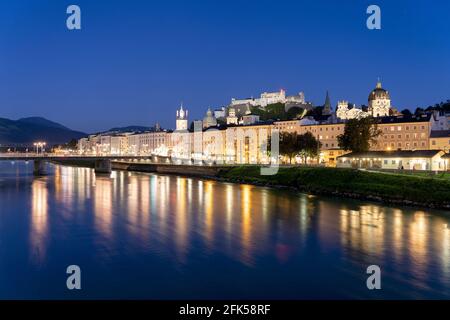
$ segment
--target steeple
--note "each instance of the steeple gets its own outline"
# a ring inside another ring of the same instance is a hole
[[[325,115],[330,115],[331,113],[331,104],[328,90],[327,89],[325,102],[322,114]]]
[[[181,103],[180,108],[176,113],[176,131],[185,130],[187,130],[188,122],[188,112],[187,108],[185,111],[183,108],[183,103]]]
[[[378,77],[376,88],[381,89],[382,87],[381,80],[380,82],[380,77]]]
[[[187,110],[183,110],[183,104],[181,101],[180,108],[181,109],[177,110],[177,119],[187,119],[188,113],[188,111]]]

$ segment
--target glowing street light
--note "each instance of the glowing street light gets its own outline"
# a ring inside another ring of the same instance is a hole
[[[44,147],[46,146],[46,142],[36,142],[32,145],[34,145],[36,149],[36,153],[39,154],[39,150],[41,150],[41,152],[44,152]]]

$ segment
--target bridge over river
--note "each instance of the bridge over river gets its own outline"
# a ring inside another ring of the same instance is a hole
[[[149,155],[150,156],[114,155],[63,155],[40,153],[0,153],[0,161],[33,161],[34,165],[34,174],[38,176],[45,174],[45,166],[46,162],[56,161],[62,163],[66,162],[87,161],[92,161],[95,165],[95,173],[111,173],[111,161],[124,161],[147,160],[151,162],[156,162],[157,157],[158,158],[163,160],[168,158],[166,157],[155,156]]]

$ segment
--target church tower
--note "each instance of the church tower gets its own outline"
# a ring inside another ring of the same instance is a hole
[[[331,108],[331,104],[328,90],[327,89],[326,96],[324,107],[322,113],[324,115],[330,115],[332,112]]]
[[[389,116],[389,112],[391,107],[391,102],[389,93],[387,90],[383,89],[380,80],[378,80],[376,87],[369,95],[368,100],[368,110],[370,114],[374,117],[378,117]]]
[[[183,110],[183,105],[181,104],[180,108],[176,113],[176,131],[188,130],[188,110]]]

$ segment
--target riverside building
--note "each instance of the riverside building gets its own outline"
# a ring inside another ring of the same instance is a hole
[[[300,119],[281,121],[260,121],[259,116],[251,114],[249,107],[244,108],[245,112],[238,114],[236,111],[241,101],[233,100],[236,105],[219,114],[224,121],[219,124],[213,111],[209,108],[203,119],[194,121],[189,126],[188,111],[182,105],[176,112],[176,127],[174,131],[158,130],[147,132],[138,132],[94,135],[79,140],[79,152],[85,154],[144,155],[162,155],[171,157],[179,162],[204,164],[205,161],[209,163],[265,164],[271,162],[267,146],[272,133],[293,132],[300,134],[311,133],[321,144],[319,159],[313,160],[325,165],[336,166],[339,160],[349,152],[339,149],[338,136],[344,133],[345,123],[349,118],[373,115],[381,132],[378,138],[371,146],[371,150],[380,152],[433,150],[450,152],[450,136],[446,115],[434,113],[427,113],[419,116],[389,115],[391,106],[390,95],[378,82],[376,87],[369,95],[369,105],[366,111],[351,112],[345,116],[339,116],[339,109],[342,113],[343,104],[339,103],[337,109],[333,112],[328,93],[325,105],[322,110],[326,110],[325,114],[317,116],[305,116]],[[279,99],[289,100],[281,90],[278,94],[261,96],[267,103]],[[431,163],[420,168],[434,168]],[[383,161],[382,168],[387,166]]]

